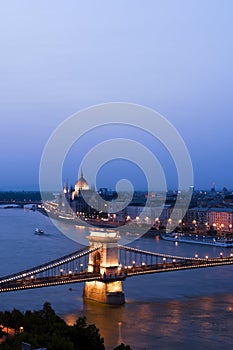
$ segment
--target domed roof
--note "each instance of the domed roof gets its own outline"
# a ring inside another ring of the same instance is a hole
[[[81,187],[88,186],[88,184],[84,177],[82,175],[78,180],[75,185]]]
[[[86,180],[83,176],[83,172],[81,170],[81,175],[79,179],[78,180],[75,185],[75,189],[76,191],[83,190],[88,190],[89,188],[88,182]]]

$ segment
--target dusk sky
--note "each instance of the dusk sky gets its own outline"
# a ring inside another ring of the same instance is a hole
[[[97,104],[120,101],[140,104],[154,109],[170,121],[183,138],[188,149],[193,163],[195,189],[209,189],[214,182],[218,189],[226,188],[233,189],[232,160],[233,102],[232,94],[233,88],[233,0],[159,0],[79,1],[75,0],[61,1],[57,0],[39,1],[12,0],[1,3],[0,12],[0,97],[1,135],[0,140],[1,154],[0,190],[38,190],[39,169],[40,161],[44,147],[53,131],[71,115],[84,108]],[[64,177],[74,183],[78,176],[77,169],[81,158],[90,147],[97,143],[112,137],[123,136],[127,137],[127,130],[119,128],[115,130],[94,131],[81,142],[73,147],[65,162]],[[103,168],[100,173],[98,186],[114,188],[114,180],[131,173],[135,173],[134,183],[136,188],[143,189],[145,184],[141,171],[115,160],[109,168],[115,174],[111,177]],[[168,187],[175,187],[177,181],[174,171],[174,165],[162,146],[155,146],[156,155],[168,176]],[[130,136],[150,148],[152,143],[151,136],[136,131]]]

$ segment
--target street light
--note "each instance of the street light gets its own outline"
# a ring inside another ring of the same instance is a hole
[[[196,220],[193,220],[192,223],[194,226],[194,232],[196,232],[197,222]]]
[[[182,234],[183,232],[183,223],[181,218],[179,221],[178,221],[181,232]]]

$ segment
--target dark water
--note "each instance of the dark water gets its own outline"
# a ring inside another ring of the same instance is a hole
[[[73,323],[77,317],[85,315],[88,322],[96,324],[105,340],[106,349],[111,349],[122,341],[130,345],[134,350],[143,349],[168,349],[175,350],[186,349],[229,350],[233,348],[233,266],[156,274],[128,279],[124,284],[124,288],[126,295],[126,304],[120,307],[103,305],[93,302],[83,302],[82,295],[83,284],[76,284],[72,286],[72,291],[68,291],[70,286],[63,286],[0,294],[0,310],[16,308],[23,310],[41,308],[45,301],[49,301],[58,314],[65,318],[68,323]],[[78,244],[68,239],[55,228],[48,218],[37,212],[19,209],[0,209],[0,276],[42,263],[73,251],[79,248]],[[151,239],[140,239],[134,246],[157,252],[171,253],[176,255],[193,256],[197,253],[201,256],[217,256],[222,251],[229,254],[233,249],[183,244],[176,246],[172,242],[158,241]],[[45,230],[48,235],[40,236],[32,234],[36,226]]]

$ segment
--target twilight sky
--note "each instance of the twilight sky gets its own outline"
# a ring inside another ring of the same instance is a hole
[[[172,123],[183,138],[189,151],[193,164],[195,188],[210,188],[213,182],[220,189],[225,186],[233,190],[232,160],[233,100],[232,96],[233,86],[233,0],[157,0],[79,1],[75,0],[61,1],[57,0],[43,1],[12,0],[0,3],[0,114],[1,118],[0,157],[1,166],[0,179],[0,190],[26,189],[38,189],[39,165],[44,146],[55,128],[71,115],[84,108],[101,103],[119,101],[136,103],[155,109]],[[77,177],[77,169],[82,155],[94,144],[111,137],[127,135],[127,130],[94,131],[81,142],[73,147],[64,164],[64,177],[74,183]],[[113,188],[118,178],[134,174],[132,181],[137,188],[142,189],[145,184],[141,171],[130,165],[119,161],[114,162],[100,171],[98,186]],[[168,187],[175,187],[177,182],[172,161],[161,146],[154,146],[167,175]],[[146,146],[151,147],[151,137],[137,131],[131,137],[141,141]]]

